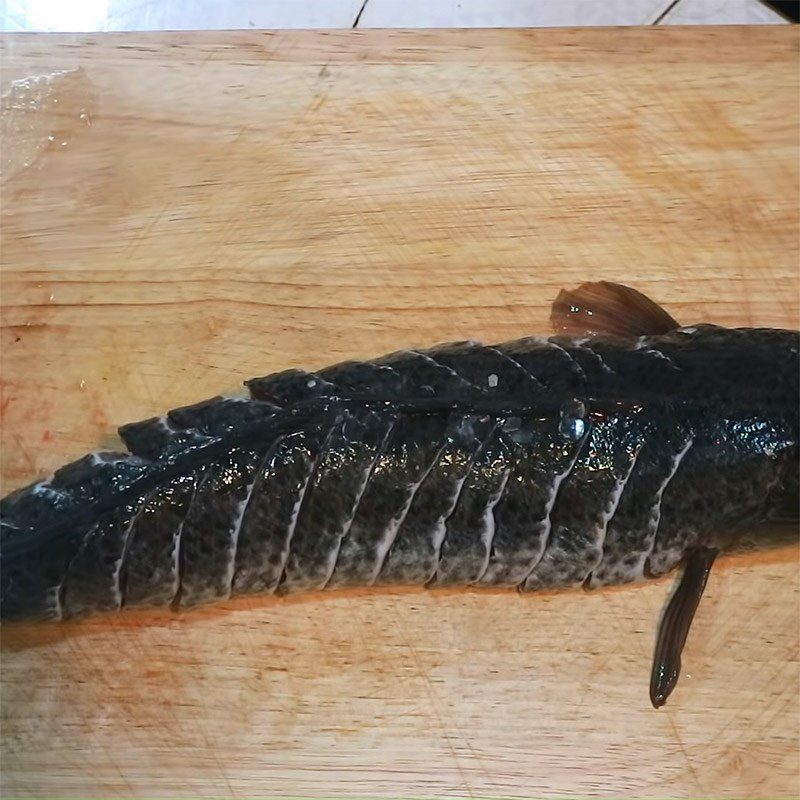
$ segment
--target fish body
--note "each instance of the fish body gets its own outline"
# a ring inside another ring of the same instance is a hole
[[[309,372],[294,370],[248,381],[249,398],[217,398],[119,429],[128,453],[90,455],[57,471],[51,478],[15,492],[0,502],[0,616],[3,620],[60,619],[139,605],[171,605],[179,610],[244,594],[394,584],[502,586],[528,591],[583,585],[590,588],[664,574],[695,555],[711,563],[716,552],[796,538],[800,381],[797,332],[768,329],[726,329],[711,325],[680,327],[659,307],[626,287],[596,283],[558,299],[553,318],[562,333],[549,339],[527,338],[492,346],[467,341]],[[588,307],[603,330],[586,330]]]

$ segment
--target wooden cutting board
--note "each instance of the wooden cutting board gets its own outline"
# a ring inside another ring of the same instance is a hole
[[[115,447],[115,426],[226,391],[252,376],[462,338],[498,340],[547,331],[548,307],[560,287],[591,279],[624,280],[660,300],[680,321],[799,327],[798,29],[784,28],[228,33],[4,37],[2,41],[2,492],[8,492],[91,450]],[[723,560],[713,576],[687,646],[682,682],[664,710],[651,709],[646,690],[655,626],[672,581],[610,591],[548,594],[406,591],[245,600],[193,613],[139,612],[60,625],[5,628],[2,637],[2,790],[9,795],[134,796],[792,796],[800,792],[799,554],[791,550],[756,558]]]

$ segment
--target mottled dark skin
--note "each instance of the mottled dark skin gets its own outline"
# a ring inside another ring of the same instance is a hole
[[[484,441],[491,435],[496,423],[487,417],[453,414],[445,434],[445,444],[414,496],[409,508],[394,537],[376,583],[427,584],[434,579],[441,549],[439,538],[446,536],[446,521],[454,511],[464,483]]]
[[[61,591],[61,604],[68,616],[77,617],[99,611],[115,610],[119,603],[119,596],[116,590],[114,573],[117,568],[126,543],[128,529],[136,515],[136,506],[127,505],[104,514],[85,538],[78,552],[69,564]]]
[[[203,472],[186,513],[180,537],[179,560],[180,592],[173,602],[180,607],[188,607],[227,598],[231,589],[230,566],[234,557],[231,530],[238,517],[238,508],[248,495],[248,489],[255,479],[258,466],[264,456],[262,451],[235,447],[226,458],[211,465]]]
[[[438,563],[432,582],[440,586],[472,584],[480,580],[488,563],[490,548],[489,535],[493,535],[494,520],[493,509],[501,496],[511,469],[511,448],[502,435],[502,421],[494,429],[474,458],[471,470],[460,491],[458,501],[445,524],[444,538],[441,545]]]
[[[125,557],[120,578],[120,590],[126,605],[165,605],[171,603],[175,597],[180,583],[177,538],[185,520],[200,477],[199,471],[176,477],[154,489],[140,506],[125,544]]]
[[[508,417],[503,424],[503,435],[512,443],[511,471],[502,496],[494,508],[495,531],[486,571],[480,580],[481,585],[521,587],[543,555],[550,531],[550,515],[557,496],[557,486],[562,476],[571,469],[583,445],[584,437],[566,437],[559,431],[560,421],[555,416],[542,418],[534,415]]]
[[[334,428],[306,490],[303,509],[295,524],[290,550],[280,591],[287,592],[324,588],[332,572],[333,564],[343,536],[347,532],[375,461],[394,423],[394,419],[389,415],[369,412],[365,414],[347,414]]]
[[[447,414],[416,415],[402,414],[397,417],[388,441],[377,461],[370,480],[339,551],[336,568],[328,586],[363,586],[371,584],[380,572],[385,580],[389,572],[388,568],[381,570],[386,556],[385,531],[395,529],[395,538],[408,512],[415,488],[432,467],[445,443]]]
[[[242,520],[236,547],[232,594],[236,595],[275,591],[283,579],[298,506],[307,488],[311,474],[337,423],[327,419],[318,424],[305,425],[302,429],[278,438],[268,449],[256,475],[256,482]]]
[[[651,690],[654,705],[662,704],[677,680],[680,654],[716,552],[798,539],[798,333],[766,329],[680,328],[665,311],[630,288],[600,283],[560,295],[554,306],[555,338],[527,338],[490,347],[467,342],[393,354],[368,362],[345,362],[315,373],[295,370],[248,381],[249,399],[216,398],[120,429],[129,453],[91,456],[61,468],[51,480],[19,490],[0,501],[0,616],[3,620],[58,619],[142,604],[190,606],[239,594],[372,584],[497,585],[530,590],[583,584],[588,587],[633,581],[687,564],[683,580],[662,622]]]

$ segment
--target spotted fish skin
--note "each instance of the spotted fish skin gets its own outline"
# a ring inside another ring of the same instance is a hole
[[[798,461],[798,333],[767,329],[726,329],[702,324],[658,335],[528,338],[489,347],[472,342],[393,354],[368,362],[349,362],[315,372],[294,370],[249,381],[250,399],[217,398],[120,429],[129,453],[92,455],[58,470],[53,477],[12,493],[0,502],[0,619],[60,619],[140,605],[194,606],[244,594],[286,592],[344,586],[403,584],[506,586],[529,590],[622,583],[670,571],[695,547],[738,547],[745,534],[796,508]]]

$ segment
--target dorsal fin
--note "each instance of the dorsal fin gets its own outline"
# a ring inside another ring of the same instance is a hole
[[[555,331],[572,336],[590,336],[602,334],[625,337],[664,334],[681,326],[659,305],[639,291],[618,283],[601,281],[585,283],[573,290],[562,290],[552,305],[551,322]]]

